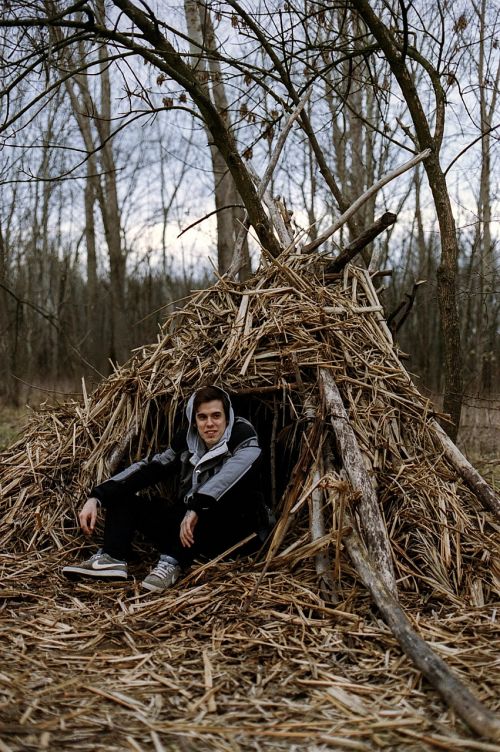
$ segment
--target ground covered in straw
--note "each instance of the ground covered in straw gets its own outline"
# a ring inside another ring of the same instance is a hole
[[[377,490],[392,547],[401,603],[419,633],[492,711],[499,707],[498,636],[499,526],[460,481],[435,437],[433,405],[419,394],[401,363],[387,330],[373,285],[366,272],[352,267],[331,279],[327,259],[289,256],[268,264],[245,286],[223,280],[194,296],[187,307],[169,318],[157,342],[138,351],[131,361],[81,400],[35,412],[22,439],[1,454],[0,583],[0,752],[27,750],[265,750],[428,750],[435,749],[494,750],[498,748],[470,734],[402,653],[352,569],[342,543],[346,503],[356,519],[355,489],[336,505],[323,496],[325,535],[311,542],[308,513],[312,490],[330,482],[321,467],[322,449],[333,441],[318,382],[318,369],[328,369],[336,381]],[[169,592],[161,596],[141,593],[140,582],[153,558],[146,547],[131,568],[132,578],[125,584],[74,584],[60,577],[61,566],[89,552],[76,529],[76,513],[92,485],[123,464],[165,445],[191,390],[210,380],[227,388],[264,438],[269,491],[280,519],[270,546],[254,559],[198,564]],[[335,604],[319,586],[314,557],[321,552],[329,555],[337,591]]]
[[[406,749],[496,749],[495,745],[474,741],[405,658],[385,625],[378,619],[363,591],[349,586],[347,599],[334,609],[325,605],[317,595],[314,571],[307,558],[291,566],[286,557],[267,572],[257,590],[253,592],[260,567],[251,562],[224,562],[191,575],[163,597],[142,594],[137,584],[71,584],[57,574],[66,556],[3,556],[0,626],[2,665],[0,672],[0,729],[2,750],[117,750]],[[494,705],[500,677],[491,656],[499,631],[490,607],[425,614],[413,613],[421,633],[487,705]]]

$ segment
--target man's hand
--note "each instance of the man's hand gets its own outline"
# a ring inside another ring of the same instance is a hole
[[[83,506],[79,514],[79,519],[81,528],[85,535],[91,535],[95,528],[98,510],[98,501],[95,497],[90,497]]]
[[[180,538],[181,542],[184,547],[191,547],[194,542],[194,530],[198,520],[198,514],[193,510],[188,510],[185,515],[181,523],[180,532]]]

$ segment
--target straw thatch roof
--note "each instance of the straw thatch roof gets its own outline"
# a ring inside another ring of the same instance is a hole
[[[332,279],[325,258],[285,255],[268,263],[245,285],[221,279],[209,290],[199,292],[167,320],[156,343],[138,350],[129,362],[81,400],[34,413],[22,439],[1,456],[1,583],[0,750],[51,749],[107,750],[396,749],[496,749],[495,745],[474,738],[409,662],[374,607],[343,547],[346,506],[355,514],[353,497],[334,506],[324,501],[325,533],[311,542],[308,512],[312,491],[329,485],[319,460],[330,433],[317,370],[328,369],[338,386],[359,444],[371,468],[390,539],[400,600],[419,632],[490,709],[498,705],[499,672],[494,670],[499,570],[498,525],[464,485],[446,458],[434,429],[435,407],[418,392],[397,356],[368,272],[351,266]],[[146,545],[132,569],[137,578],[126,584],[67,583],[58,573],[64,561],[85,554],[89,545],[77,534],[76,513],[91,486],[119,466],[166,444],[186,398],[198,385],[215,382],[232,392],[239,412],[252,418],[264,443],[269,492],[281,517],[274,538],[258,558],[196,565],[179,585],[162,597],[142,593],[138,585],[152,556]],[[331,600],[319,586],[314,555],[328,554],[336,592]]]

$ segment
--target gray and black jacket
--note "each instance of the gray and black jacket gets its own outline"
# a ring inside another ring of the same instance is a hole
[[[194,393],[188,403],[186,410],[189,428],[179,431],[174,437],[168,449],[153,456],[135,463],[94,488],[90,493],[105,505],[126,495],[134,494],[176,475],[180,479],[179,496],[187,507],[200,514],[227,504],[234,508],[233,512],[246,514],[250,505],[257,512],[263,501],[259,478],[259,463],[261,451],[255,429],[248,420],[235,416],[229,399],[228,425],[219,443],[208,450],[200,438],[193,420]]]

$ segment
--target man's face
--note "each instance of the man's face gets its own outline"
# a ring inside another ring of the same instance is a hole
[[[197,429],[200,436],[208,448],[215,446],[220,440],[226,428],[227,424],[222,401],[217,399],[201,403],[198,408],[195,416]]]

